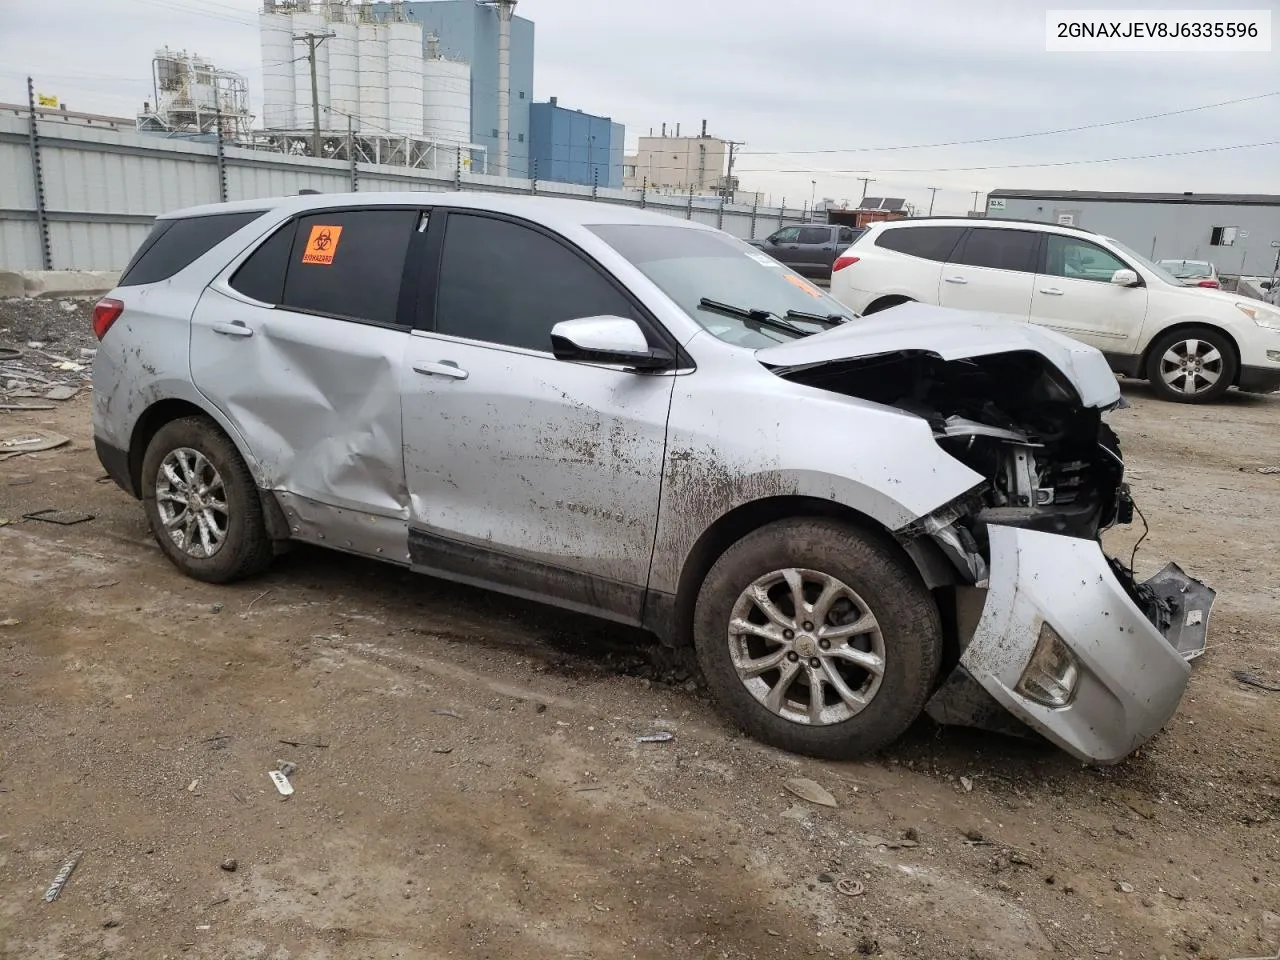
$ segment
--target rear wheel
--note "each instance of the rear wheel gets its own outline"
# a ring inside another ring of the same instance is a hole
[[[1156,393],[1163,399],[1174,402],[1199,403],[1217,401],[1229,388],[1237,376],[1238,362],[1234,346],[1225,334],[1212,327],[1190,327],[1164,333],[1154,341],[1148,355],[1146,374]]]
[[[897,296],[892,297],[885,297],[870,304],[864,311],[862,315],[865,316],[875,313],[906,303],[913,302],[908,298]]]
[[[207,417],[190,417],[169,422],[156,433],[147,449],[142,466],[142,492],[144,507],[153,533],[161,549],[184,574],[203,581],[221,583],[249,577],[265,570],[274,555],[264,522],[262,504],[250,472],[231,440]]]
[[[941,648],[941,631],[936,604],[920,580],[884,546],[851,526],[826,520],[792,519],[768,524],[731,546],[712,567],[701,589],[695,609],[695,645],[700,665],[714,697],[737,724],[759,740],[792,752],[837,759],[867,755],[895,741],[918,716],[936,678]]]

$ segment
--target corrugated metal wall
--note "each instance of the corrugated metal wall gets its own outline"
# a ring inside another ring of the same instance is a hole
[[[166,211],[220,200],[216,146],[136,133],[43,120],[38,123],[42,179],[53,269],[117,270],[123,268],[149,228],[152,218]],[[42,269],[43,261],[27,118],[20,116],[0,116],[0,270]],[[351,167],[343,160],[320,160],[232,148],[225,149],[226,200],[295,194],[306,187],[329,194],[351,190]],[[715,199],[695,198],[691,211],[688,198],[648,196],[645,204],[650,210],[719,227],[744,239],[766,236],[783,223],[801,222],[803,211],[759,207],[724,205]],[[360,164],[358,170],[358,190],[366,192],[404,190],[473,190],[531,193],[536,187],[530,180],[462,174],[460,178],[431,175],[408,168]],[[535,191],[542,196],[592,198],[592,187],[538,180]],[[595,194],[597,201],[640,206],[635,193],[600,188]]]

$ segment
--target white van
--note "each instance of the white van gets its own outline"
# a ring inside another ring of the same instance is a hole
[[[1024,221],[956,218],[919,218],[873,224],[835,261],[830,293],[856,312],[865,315],[911,301],[999,314],[1051,328],[1102,350],[1115,373],[1149,380],[1161,398],[1182,402],[1215,401],[1232,386],[1255,393],[1280,389],[1280,310],[1259,301],[1213,290],[1185,286],[1167,271],[1113,239],[1078,228]]]

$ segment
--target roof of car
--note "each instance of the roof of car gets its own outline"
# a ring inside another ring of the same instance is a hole
[[[1015,228],[1030,226],[1040,229],[1097,236],[1096,232],[1080,227],[1050,222],[1016,218],[991,217],[939,216],[915,217],[875,222],[867,225],[866,229],[919,225],[940,225],[989,226]]]
[[[607,202],[493,193],[445,191],[412,191],[408,192],[389,192],[310,194],[236,201],[190,207],[162,214],[158,219],[171,219],[231,213],[275,210],[296,213],[322,209],[407,205],[436,205],[483,210],[520,216],[552,226],[586,226],[598,224],[629,224],[676,225],[697,229],[712,229],[701,224],[630,206]]]

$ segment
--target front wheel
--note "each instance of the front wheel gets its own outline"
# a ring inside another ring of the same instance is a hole
[[[826,520],[792,519],[767,524],[730,547],[713,566],[702,586],[695,608],[694,639],[699,662],[711,692],[734,721],[755,738],[792,752],[832,759],[862,757],[893,743],[918,716],[936,679],[941,650],[941,628],[936,604],[919,578],[889,549],[851,526]]]
[[[1238,361],[1234,346],[1225,334],[1212,327],[1189,327],[1165,333],[1154,340],[1148,355],[1146,375],[1157,395],[1167,401],[1187,403],[1202,403],[1216,401],[1227,391],[1237,377]]]
[[[169,422],[156,433],[145,452],[142,470],[142,497],[149,524],[160,548],[182,572],[195,579],[219,584],[258,574],[268,567],[274,552],[263,520],[263,509],[254,480],[231,440],[207,417],[190,417]]]

